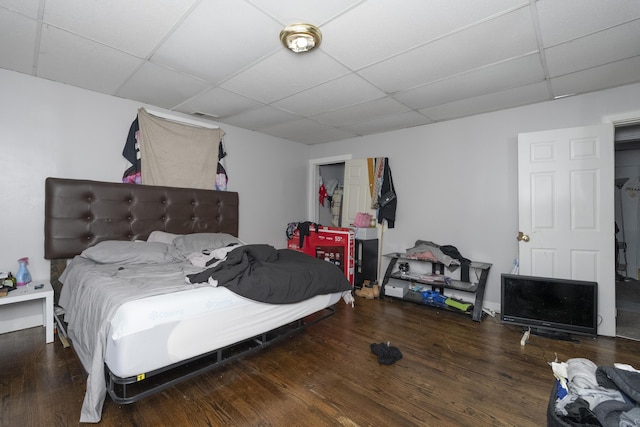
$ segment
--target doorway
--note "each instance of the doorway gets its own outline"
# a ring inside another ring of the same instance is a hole
[[[319,178],[318,185],[323,184],[326,197],[322,200],[318,199],[319,204],[318,211],[318,217],[314,222],[323,226],[338,227],[342,227],[342,211],[343,205],[342,200],[344,192],[344,184],[345,162],[337,163],[318,166]]]
[[[639,262],[640,238],[640,123],[615,127],[615,182],[616,254],[616,336],[640,341],[640,280],[640,267]]]
[[[332,225],[330,224],[324,224],[325,220],[330,220],[323,215],[321,216],[321,205],[319,202],[318,192],[322,175],[321,168],[328,167],[330,169],[341,166],[344,175],[344,166],[345,162],[352,159],[352,155],[343,155],[339,156],[329,157],[324,158],[312,159],[309,161],[308,192],[308,220],[323,225]]]

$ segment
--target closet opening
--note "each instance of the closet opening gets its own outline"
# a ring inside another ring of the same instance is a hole
[[[615,231],[616,251],[615,255],[616,267],[616,335],[623,337],[640,341],[640,188],[640,122],[615,126],[615,191],[614,195],[615,207]]]
[[[308,220],[324,226],[329,226],[336,227],[333,224],[333,215],[331,211],[331,202],[324,198],[324,207],[320,202],[320,187],[324,182],[326,190],[326,183],[330,180],[336,179],[341,186],[344,186],[344,174],[346,161],[353,159],[351,155],[344,155],[340,156],[314,159],[309,161],[308,192]],[[338,218],[342,217],[339,214]]]
[[[328,164],[319,166],[318,197],[319,206],[317,223],[324,226],[338,227],[342,227],[342,204],[344,192],[344,180],[345,162],[340,163]]]

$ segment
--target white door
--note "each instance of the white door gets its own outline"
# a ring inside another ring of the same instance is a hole
[[[598,282],[598,308],[600,323],[598,329],[600,335],[615,336],[615,254],[614,225],[614,166],[613,125],[603,125],[518,134],[518,147],[519,231],[523,233],[519,243],[520,274],[527,275],[594,281]]]
[[[353,223],[358,212],[375,213],[371,208],[371,196],[369,183],[368,164],[367,159],[354,159],[345,162],[345,169],[344,190],[342,206],[342,219],[341,223],[342,227],[348,227]]]

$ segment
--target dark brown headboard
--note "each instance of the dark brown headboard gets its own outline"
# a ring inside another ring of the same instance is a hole
[[[46,178],[45,187],[45,259],[70,259],[88,247],[105,240],[145,240],[151,231],[159,230],[177,234],[185,234],[201,232],[222,232],[238,236],[238,210],[239,198],[236,192],[154,186],[54,178]]]

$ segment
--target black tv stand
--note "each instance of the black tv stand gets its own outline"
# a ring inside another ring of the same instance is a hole
[[[561,332],[535,328],[530,328],[530,334],[546,338],[563,341],[574,342],[579,343],[580,341],[573,338],[571,334],[566,332]],[[528,326],[527,328],[523,328],[523,332],[529,330]]]

